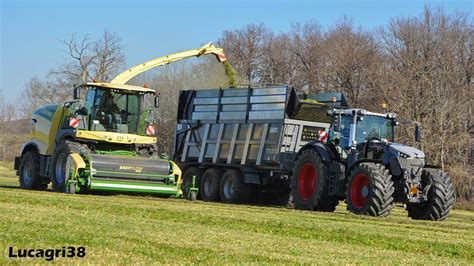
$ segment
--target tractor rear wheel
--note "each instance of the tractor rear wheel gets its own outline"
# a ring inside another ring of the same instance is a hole
[[[298,209],[309,210],[324,211],[329,212],[334,211],[339,202],[337,198],[332,196],[328,196],[328,175],[326,166],[323,162],[318,152],[314,149],[307,149],[298,156],[293,172],[291,188],[291,205]]]
[[[195,176],[195,186],[199,188],[203,171],[200,169],[196,167],[189,167],[185,172],[183,176],[182,187],[183,196],[186,200],[188,198],[189,190],[190,187],[192,186],[193,176]],[[201,193],[196,194],[197,199],[200,199],[200,195]]]
[[[20,187],[24,189],[42,190],[46,190],[48,185],[47,179],[44,178],[39,175],[40,171],[40,164],[39,153],[36,151],[33,150],[25,152],[21,158],[19,169],[19,177]]]
[[[223,203],[248,203],[250,200],[251,192],[251,188],[249,185],[245,184],[242,175],[240,171],[233,169],[228,169],[224,174],[221,181],[220,188],[220,198]]]
[[[428,178],[431,182],[431,186],[428,192],[427,201],[422,203],[408,203],[406,207],[409,217],[416,220],[445,220],[453,206],[455,198],[454,191],[450,178],[442,171],[438,169],[423,169],[422,177]]]
[[[80,153],[81,145],[78,143],[68,141],[64,141],[56,150],[53,155],[51,162],[52,183],[53,187],[53,191],[60,192],[66,192],[66,166],[68,156],[72,153]]]
[[[350,211],[356,214],[359,214],[375,216],[388,216],[394,205],[393,193],[395,189],[393,184],[392,177],[387,169],[383,165],[375,163],[361,163],[353,169],[348,180],[346,195],[347,206]]]
[[[214,168],[208,168],[203,174],[201,179],[200,192],[203,201],[215,201],[219,200],[219,191],[220,183],[222,175],[222,171],[218,169]]]

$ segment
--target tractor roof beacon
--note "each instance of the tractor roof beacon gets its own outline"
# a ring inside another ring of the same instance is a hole
[[[103,190],[153,193],[167,195],[181,196],[181,171],[177,165],[166,157],[158,158],[154,122],[147,119],[151,109],[145,109],[145,97],[155,96],[155,107],[158,107],[158,96],[154,90],[147,87],[135,86],[124,84],[137,75],[153,68],[187,58],[210,54],[215,55],[219,62],[226,62],[223,50],[209,43],[200,48],[160,57],[133,67],[120,74],[109,83],[95,81],[74,87],[74,101],[43,106],[36,110],[32,116],[32,130],[30,138],[22,147],[20,157],[15,158],[15,168],[19,176],[21,188],[44,190],[51,181],[54,191],[73,193],[91,190]],[[85,91],[85,99],[81,100],[81,91]]]

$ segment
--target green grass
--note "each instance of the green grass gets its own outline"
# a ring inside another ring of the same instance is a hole
[[[85,246],[87,254],[85,258],[59,258],[52,261],[58,263],[125,264],[178,263],[289,263],[324,264],[328,263],[395,264],[474,264],[474,211],[453,210],[447,220],[442,222],[416,221],[409,219],[402,207],[397,207],[390,217],[380,218],[357,216],[346,211],[342,205],[333,213],[323,213],[293,210],[275,207],[241,206],[199,202],[143,196],[123,195],[69,195],[44,191],[29,191],[18,189],[18,182],[10,165],[0,164],[0,247],[3,252],[0,263],[45,263],[44,259],[12,259],[7,257],[8,247],[23,248],[60,248],[64,246]]]

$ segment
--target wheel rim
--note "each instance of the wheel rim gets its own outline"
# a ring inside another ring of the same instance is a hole
[[[351,201],[353,206],[357,208],[362,208],[367,204],[369,196],[369,187],[368,189],[369,180],[368,176],[365,174],[361,173],[356,175],[352,183],[351,188]]]
[[[24,165],[22,172],[23,182],[26,184],[30,184],[32,182],[33,176],[32,178],[31,164],[32,163],[28,162]]]
[[[59,184],[63,184],[65,179],[66,165],[67,156],[63,153],[61,153],[58,157],[55,167],[55,178],[57,183]]]
[[[226,178],[228,179],[224,180],[223,188],[224,196],[227,198],[231,198],[231,197],[233,194],[233,180],[230,178]]]
[[[207,178],[203,181],[205,181],[204,184],[204,193],[206,196],[210,194],[211,188],[211,182],[212,182],[211,178]]]
[[[318,176],[315,168],[313,164],[309,163],[305,163],[307,164],[304,164],[298,176],[298,192],[301,199],[306,200],[310,199],[314,194],[316,190],[315,186]]]

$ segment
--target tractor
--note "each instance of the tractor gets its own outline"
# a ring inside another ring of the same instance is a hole
[[[442,220],[446,218],[454,203],[454,191],[450,178],[438,167],[427,164],[425,155],[421,150],[395,142],[394,128],[402,122],[397,120],[396,114],[390,113],[374,113],[363,109],[351,108],[339,108],[331,107],[326,113],[332,120],[327,136],[318,141],[309,142],[299,150],[294,167],[291,188],[291,199],[296,208],[324,211],[334,211],[340,200],[345,200],[350,211],[356,214],[376,216],[385,216],[389,214],[396,202],[405,203],[409,218],[421,220]],[[415,140],[420,142],[421,130],[419,123],[407,122],[415,124]]]

